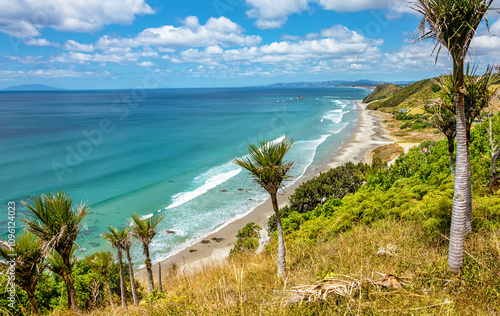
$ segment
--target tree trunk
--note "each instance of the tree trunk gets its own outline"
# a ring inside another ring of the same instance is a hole
[[[136,287],[135,284],[135,278],[133,268],[133,266],[130,254],[130,250],[128,249],[126,250],[127,258],[127,259],[129,263],[129,273],[131,284],[131,288],[134,304],[134,305],[138,305],[139,304]]]
[[[144,253],[146,256],[145,263],[147,272],[148,290],[148,294],[151,294],[154,289],[154,285],[152,269],[151,260],[149,256],[149,245],[145,244],[143,244],[144,249]]]
[[[110,302],[110,304],[113,310],[114,310],[114,305],[112,292],[111,287],[109,281],[108,277],[107,279],[106,277],[105,281],[108,291],[109,298]]]
[[[68,296],[68,305],[70,306],[72,311],[76,312],[78,309],[76,294],[76,289],[75,291],[74,285],[71,274],[71,265],[70,260],[71,260],[68,256],[64,256],[60,254],[63,260],[63,271],[64,275],[63,278],[65,282],[67,288]]]
[[[471,178],[471,169],[470,165],[469,146],[469,137],[467,140],[467,161],[466,159],[467,165],[467,186],[466,207],[466,215],[465,230],[465,234],[467,234],[472,231],[472,199]]]
[[[28,298],[31,304],[33,312],[35,315],[39,315],[39,310],[38,305],[36,301],[35,294],[35,288],[31,289],[29,289],[27,290],[28,294]]]
[[[158,291],[161,292],[162,292],[162,288],[161,273],[161,264],[159,261],[158,266]]]
[[[456,163],[454,191],[449,249],[448,264],[451,271],[455,273],[459,272],[463,263],[463,255],[466,219],[467,199],[467,172],[468,162],[466,128],[464,101],[464,94],[458,91],[455,98],[456,106],[457,130]]]
[[[455,173],[454,166],[454,152],[455,148],[454,147],[454,137],[447,136],[448,148],[449,154],[450,170],[452,175],[456,174]]]
[[[121,249],[118,249],[118,256],[120,272],[120,281],[121,297],[122,307],[123,309],[127,309],[126,294],[125,281],[124,276],[123,265],[122,254]]]
[[[286,251],[284,241],[283,231],[279,209],[276,194],[271,194],[271,198],[274,211],[276,215],[277,228],[278,234],[278,277],[282,279],[286,276]]]

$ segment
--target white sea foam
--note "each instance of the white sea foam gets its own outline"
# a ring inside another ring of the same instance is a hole
[[[153,213],[145,215],[144,215],[139,218],[142,220],[144,220],[152,217],[153,215]]]
[[[333,127],[331,131],[333,134],[337,134],[341,132],[345,127],[349,125],[349,122],[342,122],[338,124],[337,124]]]
[[[172,196],[173,202],[165,209],[171,209],[177,207],[186,203],[190,201],[212,189],[234,177],[243,170],[240,168],[234,168],[232,162],[230,162],[221,166],[213,168],[201,175],[195,178],[193,182],[198,182],[203,181],[203,184],[197,188],[191,191],[178,193]],[[222,172],[222,170],[226,170],[230,168],[233,170]]]
[[[323,117],[323,119],[329,120],[334,123],[339,123],[342,121],[343,115],[342,109],[337,109],[327,112]]]
[[[269,142],[267,143],[270,144],[276,144],[282,142],[286,137],[286,135],[284,135],[276,139]]]
[[[308,158],[300,164],[294,164],[294,180],[286,185],[288,186],[294,183],[304,175],[307,169],[312,163],[314,159],[318,146],[322,144],[331,134],[326,135],[322,135],[318,140],[303,141],[297,142],[294,147],[295,147],[295,154],[304,157]]]

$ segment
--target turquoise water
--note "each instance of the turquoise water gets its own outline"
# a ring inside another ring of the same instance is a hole
[[[82,255],[110,247],[98,237],[109,225],[124,226],[131,213],[138,212],[145,217],[159,211],[165,217],[151,246],[153,261],[162,259],[254,208],[266,199],[267,195],[253,184],[247,173],[232,163],[232,159],[245,155],[248,143],[257,143],[263,139],[270,141],[279,139],[285,135],[296,139],[288,159],[295,161],[292,171],[295,180],[325,160],[333,149],[337,149],[350,137],[358,117],[353,100],[361,99],[368,94],[368,90],[349,88],[229,88],[225,89],[193,89],[44,92],[0,92],[0,149],[1,227],[7,227],[7,202],[15,201],[18,209],[17,218],[24,212],[20,201],[28,201],[30,196],[62,189],[70,194],[76,204],[83,201],[91,205],[91,211],[85,219],[85,225],[78,240],[80,246],[87,249]],[[138,263],[142,260],[140,248],[137,244],[134,249]],[[174,230],[175,234],[166,234],[166,229]]]

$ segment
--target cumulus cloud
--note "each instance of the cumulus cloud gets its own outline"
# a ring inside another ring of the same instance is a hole
[[[63,46],[64,49],[67,50],[75,51],[90,52],[94,51],[94,46],[91,44],[82,44],[77,42],[73,40],[68,40]]]
[[[365,10],[380,9],[386,9],[391,11],[400,12],[410,12],[410,9],[408,7],[408,0],[352,0],[348,1],[342,0],[319,0],[319,4],[326,10],[331,10],[339,12],[353,12]]]
[[[281,41],[259,46],[226,49],[216,46],[207,47],[203,50],[193,48],[176,53],[162,56],[163,59],[175,64],[183,63],[187,64],[196,63],[204,66],[219,67],[225,65],[234,70],[243,65],[259,67],[271,67],[282,73],[287,68],[289,72],[300,71],[310,72],[329,71],[337,67],[349,69],[361,69],[358,64],[376,62],[381,55],[378,46],[384,44],[382,40],[369,39],[341,25],[336,25],[317,34],[309,34],[307,38]],[[195,69],[197,74],[202,69],[206,70],[208,68]],[[349,64],[356,64],[354,67]]]
[[[78,52],[73,51],[55,56],[50,59],[50,62],[55,63],[73,64],[75,63],[80,64],[99,63],[103,65],[108,63],[129,64],[138,64],[139,58],[158,58],[158,53],[152,51],[148,51],[134,52],[130,50],[126,52],[114,53],[99,53],[93,54]]]
[[[24,38],[30,38],[38,36],[43,28],[48,27],[61,31],[84,32],[94,32],[109,24],[130,24],[137,15],[153,14],[154,10],[143,0],[73,0],[69,1],[61,0],[46,0],[42,1],[34,0],[22,0],[18,1],[0,0],[0,31],[15,37]]]
[[[46,46],[59,47],[59,44],[57,43],[51,42],[43,38],[32,38],[24,41],[24,44],[28,45],[37,46]]]
[[[201,25],[196,16],[190,16],[185,19],[182,26],[176,27],[169,25],[157,28],[149,28],[143,31],[130,41],[136,45],[143,45],[160,46],[174,48],[203,47],[215,45],[219,45],[224,47],[233,46],[250,46],[255,45],[261,42],[261,37],[253,35],[249,36],[243,34],[244,30],[241,26],[225,17],[213,18],[208,19],[205,25]]]
[[[392,18],[396,17],[405,12],[413,12],[408,6],[408,0],[316,0],[276,0],[272,1],[266,0],[246,0],[247,5],[251,7],[247,12],[248,17],[256,19],[256,26],[263,29],[281,28],[287,21],[287,17],[292,14],[296,14],[309,9],[309,4],[318,4],[322,9],[340,12],[353,12],[365,10],[382,9],[387,11],[387,17]]]
[[[287,16],[294,13],[298,13],[308,8],[308,0],[276,0],[272,1],[266,0],[246,0],[247,4],[253,8],[247,11],[247,15],[251,18],[257,19],[256,26],[262,29],[267,29],[278,28],[284,25],[287,20]]]

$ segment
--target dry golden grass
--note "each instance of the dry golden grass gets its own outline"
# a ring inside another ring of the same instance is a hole
[[[276,276],[275,244],[271,244],[269,250],[259,255],[247,254],[239,255],[219,266],[207,267],[198,273],[187,275],[172,273],[163,280],[165,291],[151,305],[143,302],[141,306],[130,306],[128,311],[103,309],[80,315],[294,315],[495,315],[500,314],[500,232],[476,232],[470,235],[466,242],[467,255],[462,273],[455,277],[447,270],[447,242],[445,238],[431,239],[425,237],[425,232],[416,224],[385,219],[368,226],[358,226],[350,231],[334,236],[324,230],[316,239],[309,239],[301,230],[286,237],[288,250],[288,278],[282,282]],[[306,303],[289,304],[291,290],[298,286],[318,284],[317,280],[322,278],[356,282],[360,285],[353,288],[349,295],[328,294],[325,300],[319,299]],[[383,274],[393,274],[403,283],[402,289],[392,289],[377,285],[381,283]],[[72,315],[68,312],[55,312],[54,315]],[[380,249],[390,249],[389,253],[380,252]]]

